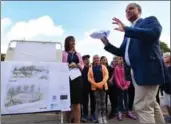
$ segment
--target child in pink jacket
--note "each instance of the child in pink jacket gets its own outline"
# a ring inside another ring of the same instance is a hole
[[[125,77],[124,74],[124,70],[123,61],[122,57],[118,57],[118,61],[117,59],[118,64],[115,68],[114,76],[116,81],[116,84],[118,92],[117,91],[118,95],[117,106],[118,111],[118,115],[117,117],[120,122],[122,119],[122,112],[126,110],[128,113],[127,112],[127,117],[131,118],[132,119],[136,120],[136,116],[133,115],[130,109],[129,111],[128,108],[129,103],[128,96],[128,89],[130,85],[130,81],[126,81],[124,77]]]

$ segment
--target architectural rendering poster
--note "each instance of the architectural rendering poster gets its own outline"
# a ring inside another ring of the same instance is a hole
[[[63,111],[67,111],[70,110],[70,106],[69,75],[69,71],[67,65],[68,64],[60,63],[43,63],[21,62],[1,62],[1,114],[9,114],[30,113],[35,112],[54,111],[59,110]]]

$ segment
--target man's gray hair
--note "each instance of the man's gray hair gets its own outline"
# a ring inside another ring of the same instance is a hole
[[[163,57],[171,57],[171,53],[169,52],[165,52],[163,55]]]
[[[135,5],[138,9],[140,13],[142,13],[142,9],[140,5],[136,3],[131,3],[128,5],[132,4]]]

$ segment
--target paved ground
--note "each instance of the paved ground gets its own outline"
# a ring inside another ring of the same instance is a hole
[[[2,116],[1,119],[1,124],[55,124],[60,123],[60,114],[58,114],[51,112],[53,113],[48,113],[34,114],[30,114],[18,115],[14,115]],[[108,121],[108,122],[112,124],[113,123],[138,123],[138,121],[135,121],[130,119],[126,117],[124,117],[123,121],[119,121],[115,118]],[[164,108],[161,110],[163,110],[165,114],[166,113]]]
[[[42,113],[40,114],[30,114],[18,115],[14,115],[2,116],[1,119],[1,124],[55,124],[60,123],[60,114],[52,113]],[[138,121],[136,121],[129,119],[125,117],[123,121],[119,122],[115,117],[114,119],[107,121],[112,124],[113,123],[138,123]],[[167,114],[166,110],[162,106],[162,110],[164,114]],[[161,100],[162,102],[162,99]]]
[[[20,115],[6,116],[2,116],[1,120],[1,124],[55,124],[60,123],[60,118],[59,114],[57,115],[53,113],[45,113],[43,114],[36,114]],[[124,121],[121,122],[123,123],[137,123],[137,121],[134,121],[125,117],[124,120]],[[109,123],[122,123],[120,122],[115,118],[111,120],[109,120]]]

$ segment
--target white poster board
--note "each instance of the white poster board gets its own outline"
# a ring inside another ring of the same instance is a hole
[[[32,63],[34,62],[1,62],[1,114],[13,114],[28,113],[39,112],[54,111],[58,110],[65,111],[69,111],[71,103],[70,104],[69,71],[67,64],[63,63],[43,62]]]
[[[56,44],[55,42],[50,43],[36,42],[22,41],[24,42],[17,42],[15,50],[13,54],[13,61],[23,61],[28,62],[26,61],[37,62],[57,62],[57,55],[56,48]]]

